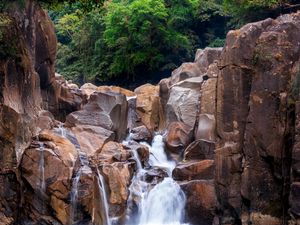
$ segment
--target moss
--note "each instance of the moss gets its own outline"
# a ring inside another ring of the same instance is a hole
[[[297,100],[299,95],[300,87],[300,71],[298,71],[298,72],[294,78],[292,82],[292,97]]]
[[[262,210],[262,214],[269,215],[274,217],[281,218],[282,216],[283,209],[282,207],[282,203],[280,199],[275,200],[271,201],[270,201],[268,206],[264,209]]]
[[[18,54],[18,39],[17,31],[14,25],[13,19],[6,14],[4,13],[0,13],[0,60],[3,60],[12,57],[16,57]]]

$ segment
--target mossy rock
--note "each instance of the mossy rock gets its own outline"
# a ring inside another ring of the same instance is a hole
[[[0,60],[4,60],[8,58],[12,57],[16,58],[18,55],[18,47],[19,39],[17,29],[14,23],[14,20],[10,16],[5,13],[0,13]]]

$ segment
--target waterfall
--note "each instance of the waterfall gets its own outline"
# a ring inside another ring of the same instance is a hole
[[[105,186],[104,178],[103,177],[99,171],[98,167],[97,169],[98,185],[99,192],[100,191],[101,202],[104,210],[104,213],[102,213],[102,217],[104,220],[104,224],[107,225],[111,225],[110,219],[109,216],[109,206],[107,196],[107,192]]]
[[[137,172],[133,178],[129,189],[130,191],[130,195],[128,200],[127,221],[127,225],[182,225],[182,221],[184,216],[185,196],[179,185],[171,178],[172,171],[175,167],[176,163],[168,158],[164,150],[164,144],[162,135],[155,135],[151,146],[146,143],[141,144],[147,145],[150,151],[149,164],[153,167],[158,167],[166,171],[168,175],[162,182],[153,187],[145,181],[145,175],[148,169],[142,169],[140,161],[137,152],[133,151],[133,156],[137,163]],[[134,199],[139,198],[137,212],[134,216],[129,208],[134,206]],[[128,144],[131,143],[127,140]]]
[[[39,186],[39,191],[41,198],[41,212],[44,213],[45,213],[45,207],[44,196],[46,191],[45,176],[45,166],[44,149],[45,151],[44,145],[43,143],[39,143],[39,151],[40,155],[39,164],[39,183],[38,188]]]
[[[62,123],[60,123],[58,127],[58,132],[62,137],[66,137],[66,129],[64,128],[64,124]]]
[[[45,181],[45,170],[44,149],[44,144],[42,143],[40,143],[39,149],[40,153],[39,168],[40,175],[40,179],[39,183],[40,181],[39,188],[40,186],[40,190],[43,194],[46,190]]]
[[[72,186],[71,197],[71,203],[70,220],[70,224],[73,224],[76,220],[77,203],[78,195],[78,186],[80,179],[82,171],[82,168],[80,168],[76,174],[75,178],[73,178]]]

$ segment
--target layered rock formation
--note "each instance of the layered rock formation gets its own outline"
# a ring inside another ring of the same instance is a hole
[[[275,20],[270,19],[247,25],[238,30],[229,32],[224,48],[198,50],[194,62],[185,63],[173,72],[171,77],[163,80],[157,85],[145,84],[133,92],[119,87],[95,86],[89,83],[80,88],[66,81],[53,71],[56,51],[56,40],[53,26],[46,13],[33,0],[28,0],[22,9],[13,1],[7,13],[0,14],[1,23],[0,30],[10,42],[0,37],[0,43],[4,50],[1,54],[0,67],[0,224],[106,224],[107,220],[103,195],[106,189],[109,216],[119,218],[119,224],[124,223],[131,179],[137,168],[135,151],[146,168],[149,157],[148,147],[133,141],[126,145],[121,144],[130,130],[132,140],[151,142],[155,131],[164,132],[168,155],[178,163],[172,175],[186,194],[186,221],[196,225],[275,224],[300,224],[300,152],[299,148],[300,70],[300,13],[281,16]],[[146,181],[155,185],[166,176],[166,172],[154,168],[146,177]]]

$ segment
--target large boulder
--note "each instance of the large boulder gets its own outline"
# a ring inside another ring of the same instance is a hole
[[[202,140],[197,140],[188,145],[184,151],[184,160],[199,160],[210,159],[214,159],[215,152],[215,143],[213,142],[209,142]]]
[[[291,142],[290,135],[294,133],[293,99],[291,95],[292,85],[292,79],[297,73],[294,67],[299,63],[300,13],[288,15],[284,15],[275,20],[269,19],[256,23],[248,24],[240,29],[228,33],[225,46],[220,57],[219,65],[220,71],[217,84],[217,111],[216,116],[217,134],[220,138],[217,143],[216,158],[216,187],[222,215],[228,215],[221,221],[228,220],[241,222],[241,214],[259,213],[282,220],[287,219],[288,204],[286,205],[288,193],[286,177],[290,176],[290,167],[288,161],[291,154]],[[247,223],[251,223],[251,217],[248,217]]]
[[[38,223],[42,221],[44,215],[51,215],[51,213],[46,211],[49,208],[53,209],[54,213],[53,217],[62,224],[67,224],[70,212],[68,208],[69,194],[71,191],[71,181],[74,167],[78,157],[78,153],[74,145],[67,139],[50,131],[44,130],[39,136],[39,142],[35,141],[24,153],[20,167],[22,174],[22,178],[28,186],[24,186],[27,194],[24,196],[26,204],[24,211],[29,214],[30,220]]]
[[[214,61],[218,60],[221,54],[223,48],[214,48],[208,47],[204,49],[198,49],[195,56],[195,62],[199,68],[202,74],[205,74],[209,68],[209,66],[213,64],[214,62]]]
[[[133,171],[130,163],[124,162],[115,162],[111,164],[105,164],[102,166],[102,170],[106,180],[107,180],[108,187],[110,195],[109,197],[110,211],[112,216],[121,216],[125,213],[127,204],[127,200],[129,195],[129,187],[132,176]]]
[[[194,161],[179,163],[175,168],[172,173],[173,178],[176,180],[182,181],[199,180],[210,180],[214,178],[214,161],[212,160],[203,160],[201,161]]]
[[[182,122],[192,128],[194,128],[196,121],[200,100],[200,90],[202,81],[203,81],[201,77],[193,77],[195,78],[190,78],[182,81],[173,85],[170,89],[168,101],[166,107],[166,120],[167,124],[177,121]]]
[[[166,146],[169,151],[173,153],[181,154],[185,148],[186,147],[191,143],[192,137],[192,132],[191,127],[190,127],[183,123],[177,122],[173,122],[168,126],[167,133],[165,138]]]
[[[66,122],[66,126],[73,127],[79,125],[99,126],[107,130],[113,131],[115,133],[115,137],[118,142],[124,139],[126,135],[127,125],[127,103],[126,98],[123,94],[119,94],[111,92],[107,93],[98,92],[91,95],[88,101],[88,103],[83,106],[81,110],[72,113],[67,116]]]
[[[88,156],[92,156],[104,146],[107,142],[115,140],[115,136],[114,132],[111,131],[103,128],[99,126],[85,125],[78,125],[76,126],[71,128],[72,131],[74,135],[75,136],[81,150],[81,151],[85,152]]]
[[[155,86],[150,84],[146,84],[144,85],[139,87],[134,91],[137,96],[136,99],[136,111],[141,120],[142,123],[152,132],[160,128],[161,128],[161,124],[163,124],[164,119],[163,117],[162,108],[159,95],[159,86]]]
[[[51,85],[50,79],[54,77],[54,61],[56,53],[56,39],[54,29],[50,19],[45,11],[34,1],[27,0],[21,8],[12,1],[9,1],[11,7],[7,7],[5,13],[0,13],[1,23],[0,31],[1,35],[0,40],[1,45],[0,74],[0,142],[1,149],[0,158],[1,167],[0,184],[0,222],[5,225],[15,223],[18,216],[18,206],[21,201],[20,197],[21,187],[17,178],[19,175],[17,169],[21,161],[23,152],[30,145],[32,136],[37,135],[38,129],[36,125],[36,119],[41,108],[42,104],[41,86],[42,82],[46,80],[45,85]]]
[[[214,185],[212,181],[194,180],[195,181],[184,182],[180,184],[182,189],[186,195],[186,216],[188,220],[191,224],[204,225],[213,224],[215,214],[217,199]]]

